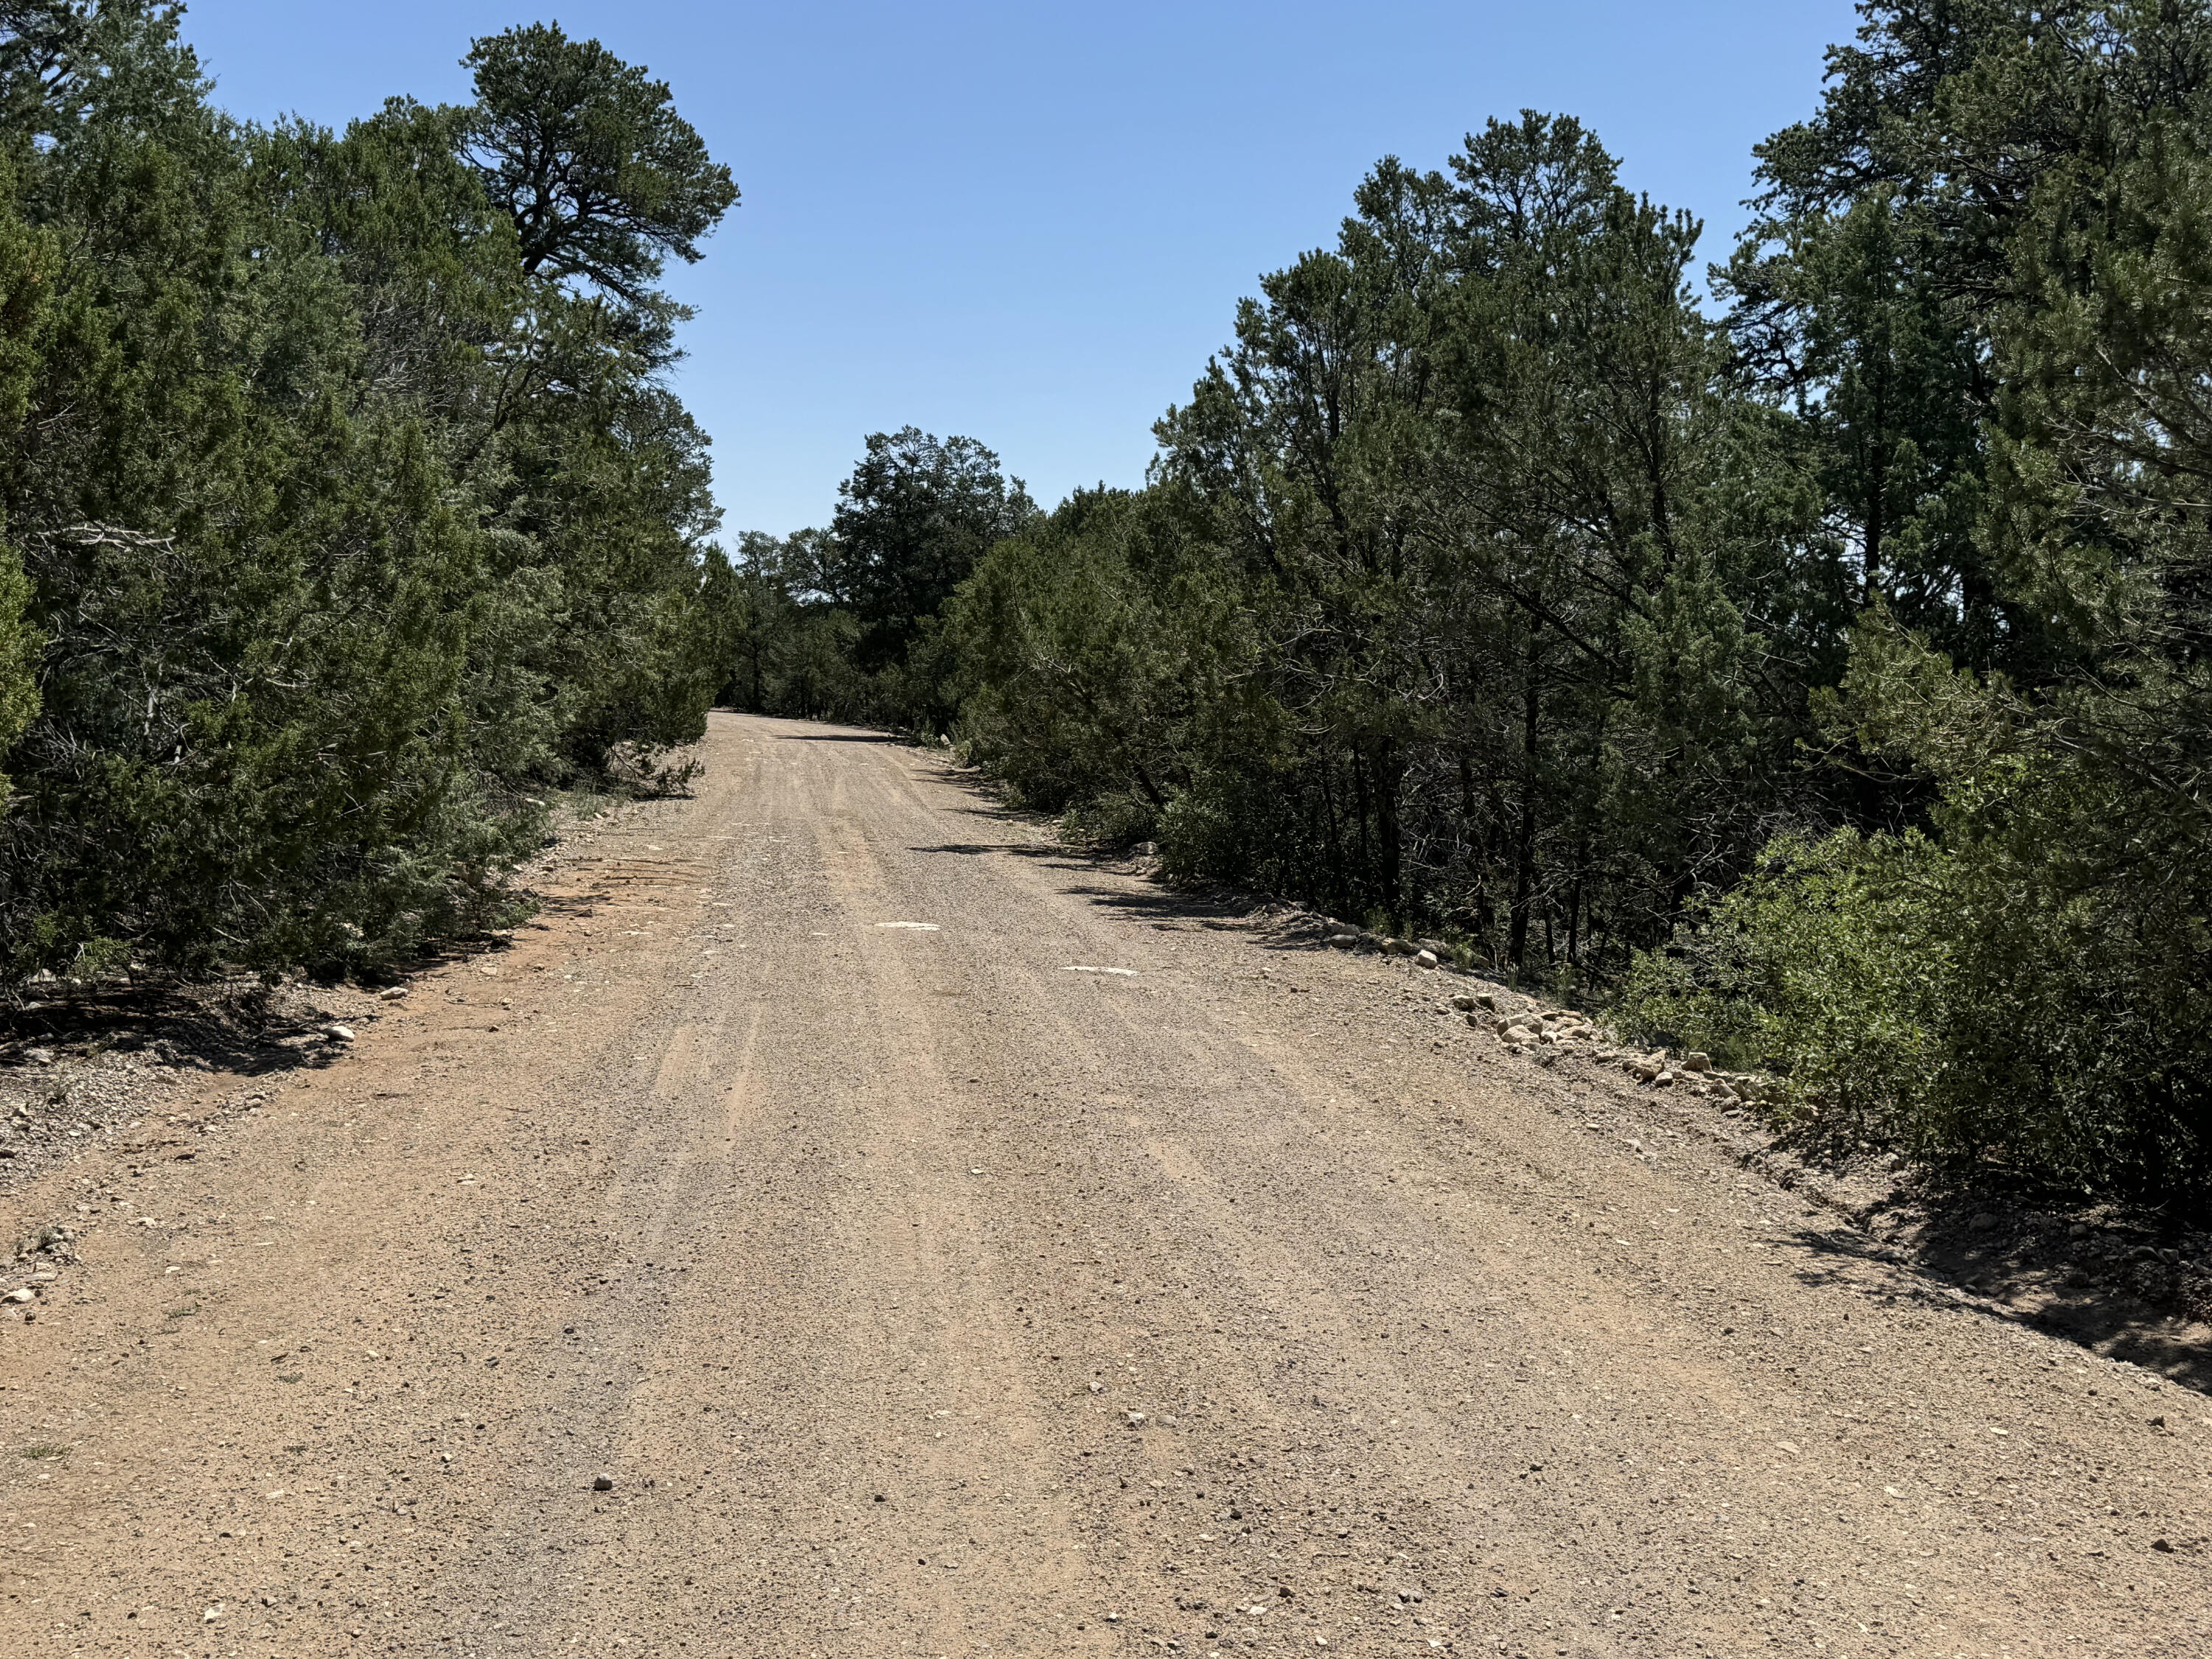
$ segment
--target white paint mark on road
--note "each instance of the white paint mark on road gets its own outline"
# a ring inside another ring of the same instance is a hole
[[[875,924],[879,929],[900,929],[921,931],[940,931],[939,925],[913,921],[890,921]]]
[[[1074,964],[1064,967],[1062,971],[1125,976],[1137,976],[1137,970],[1119,967],[1104,967]]]

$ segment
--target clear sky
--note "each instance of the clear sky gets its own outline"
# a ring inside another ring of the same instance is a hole
[[[529,0],[384,0],[374,6],[294,0],[193,0],[185,24],[228,109],[258,120],[291,112],[335,125],[397,94],[458,102],[470,94],[459,62],[472,36],[547,16],[654,71],[738,181],[744,199],[674,289],[699,308],[678,389],[714,438],[718,493],[729,528],[784,532],[825,520],[867,433],[908,425],[982,440],[1048,505],[1079,484],[1141,483],[1156,416],[1185,395],[1259,276],[1332,239],[1363,172],[1386,153],[1434,167],[1485,118],[1528,106],[1577,114],[1623,160],[1626,183],[1705,218],[1707,258],[1721,257],[1742,219],[1755,142],[1814,107],[1826,46],[1852,31],[1850,0],[1464,0],[1455,5],[1404,0],[1119,0],[1118,4],[631,0],[532,9]]]

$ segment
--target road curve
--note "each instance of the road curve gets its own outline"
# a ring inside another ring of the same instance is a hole
[[[337,1066],[291,1078],[191,1161],[60,1172],[3,1201],[18,1231],[112,1184],[96,1228],[35,1322],[0,1325],[0,1655],[953,1655],[2173,1656],[2212,1654],[2212,1401],[1942,1297],[1694,1138],[1591,1132],[1641,1110],[1618,1075],[1533,1066],[1435,1010],[1437,981],[1400,963],[1301,950],[1243,918],[1074,857],[974,793],[939,757],[841,729],[717,714],[695,798],[628,812],[563,855],[543,916],[505,949],[431,974]]]

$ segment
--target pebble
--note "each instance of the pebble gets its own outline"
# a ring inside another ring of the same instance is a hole
[[[350,1043],[356,1041],[356,1034],[350,1027],[343,1024],[334,1023],[325,1028],[325,1035],[336,1041],[345,1043]]]
[[[611,1492],[613,1488],[614,1483],[611,1476],[601,1474],[595,1477],[592,1483],[592,1490],[597,1492]]]
[[[27,1304],[35,1300],[35,1293],[28,1287],[21,1287],[9,1291],[1,1299],[12,1304]]]

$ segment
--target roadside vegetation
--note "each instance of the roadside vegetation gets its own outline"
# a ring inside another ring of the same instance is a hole
[[[647,73],[544,24],[477,41],[473,103],[435,108],[398,97],[343,129],[242,124],[216,109],[171,7],[138,0],[0,0],[0,727],[9,797],[0,823],[0,972],[18,992],[30,981],[285,970],[374,972],[511,908],[501,873],[543,842],[552,791],[611,776],[637,780],[700,732],[723,652],[702,595],[714,524],[703,436],[664,383],[686,313],[656,286],[667,259],[692,259],[738,191]]]
[[[1434,933],[1522,981],[1607,999],[1630,1029],[1778,1078],[1775,1112],[1814,1135],[2188,1207],[2212,1191],[2212,13],[2201,0],[2028,5],[2015,0],[1869,0],[1856,41],[1832,50],[1821,106],[1758,149],[1755,223],[1712,267],[1687,216],[1628,192],[1597,136],[1560,115],[1490,121],[1437,171],[1386,159],[1361,183],[1335,241],[1264,279],[1187,400],[1163,416],[1149,483],[1036,507],[978,443],[908,431],[873,438],[830,526],[789,538],[744,537],[719,586],[724,694],[746,707],[946,734],[1021,800],[1114,843],[1154,842],[1171,874],[1274,890],[1371,925]]]

